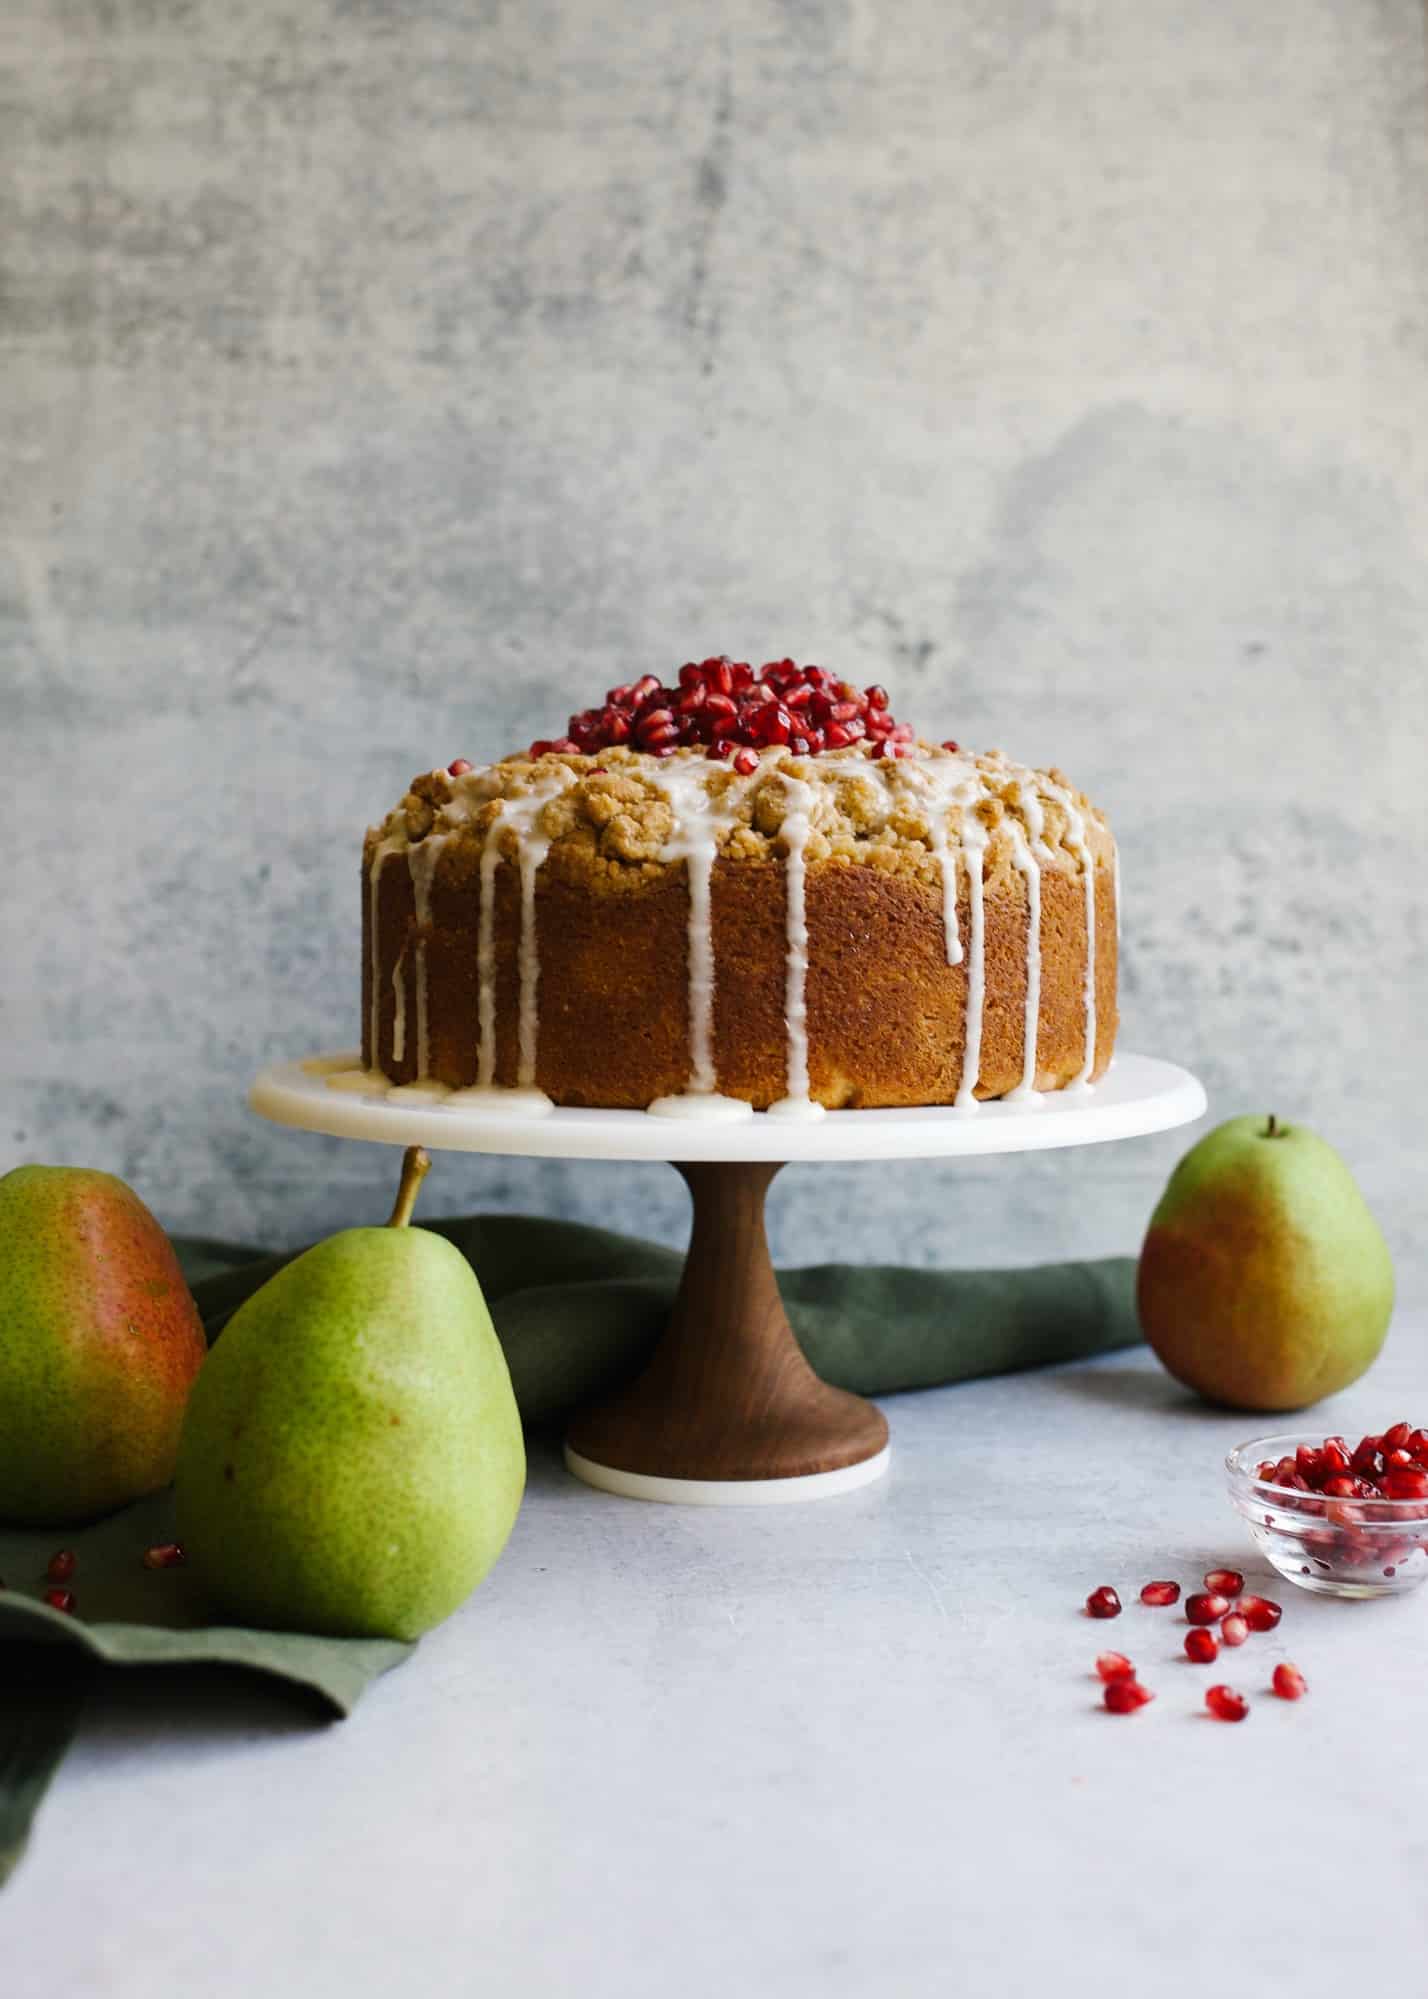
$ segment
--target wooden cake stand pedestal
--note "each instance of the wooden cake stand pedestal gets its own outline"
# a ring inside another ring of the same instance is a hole
[[[878,1479],[889,1465],[888,1423],[871,1402],[824,1384],[805,1361],[783,1309],[763,1227],[765,1194],[782,1163],[961,1157],[1064,1147],[1145,1135],[1188,1123],[1205,1112],[1205,1094],[1195,1077],[1167,1062],[1123,1053],[1095,1089],[1054,1093],[1029,1103],[993,1102],[966,1113],[946,1108],[835,1112],[805,1122],[758,1114],[733,1122],[669,1119],[641,1112],[558,1109],[537,1117],[502,1104],[392,1090],[374,1076],[370,1088],[333,1088],[331,1076],[356,1069],[359,1058],[352,1052],[281,1064],[260,1074],[249,1096],[254,1111],[280,1124],[392,1145],[565,1159],[670,1161],[685,1178],[694,1201],[693,1229],[682,1279],[668,1327],[643,1371],[627,1387],[572,1419],[565,1448],[568,1468],[589,1484],[630,1497],[701,1504],[766,1504],[834,1495]]]

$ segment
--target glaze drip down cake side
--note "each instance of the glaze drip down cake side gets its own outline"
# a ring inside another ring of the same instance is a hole
[[[673,689],[648,676],[571,720],[569,736],[483,767],[458,762],[421,776],[381,826],[368,831],[363,854],[363,1065],[396,1086],[421,1085],[423,1094],[498,1092],[509,1107],[614,1106],[678,1115],[818,1115],[822,1109],[948,1105],[1088,1085],[1107,1068],[1117,1025],[1117,867],[1107,822],[1060,774],[921,740],[889,714],[886,695],[783,660],[758,671],[722,658],[684,667]]]

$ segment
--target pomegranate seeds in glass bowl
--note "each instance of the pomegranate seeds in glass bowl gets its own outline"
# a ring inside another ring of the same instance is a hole
[[[1225,1460],[1229,1498],[1258,1546],[1281,1577],[1313,1593],[1356,1599],[1400,1593],[1417,1587],[1428,1574],[1428,1430],[1402,1423],[1353,1443],[1341,1437],[1315,1438],[1292,1434],[1254,1438],[1236,1447]]]

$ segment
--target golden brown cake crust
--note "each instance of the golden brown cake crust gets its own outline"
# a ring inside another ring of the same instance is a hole
[[[424,1023],[428,1078],[456,1088],[478,1080],[482,858],[492,826],[544,785],[557,789],[529,818],[549,847],[532,881],[538,987],[535,1083],[558,1104],[638,1108],[688,1089],[692,1067],[689,880],[684,859],[660,859],[676,821],[653,760],[614,750],[595,758],[513,760],[454,783],[442,772],[419,779],[388,822],[368,835],[363,866],[364,1062],[399,1083],[418,1079],[418,1021]],[[949,964],[941,872],[913,769],[893,780],[861,758],[769,759],[721,832],[711,877],[712,1035],[718,1090],[764,1109],[788,1092],[788,870],[783,820],[794,792],[779,772],[815,786],[806,871],[808,1068],[810,1096],[832,1109],[950,1104],[961,1085],[971,953]],[[1095,1078],[1107,1067],[1115,1040],[1117,963],[1114,845],[1100,815],[1056,773],[1031,773],[996,756],[976,760],[974,813],[984,842],[984,982],[977,1097],[1000,1097],[1023,1081],[1028,960],[1028,855],[1035,852],[1040,891],[1040,978],[1035,1087],[1056,1090],[1083,1075],[1086,1060],[1087,862],[1095,872]],[[522,914],[516,838],[500,831],[491,860],[495,1083],[517,1083]],[[970,831],[956,809],[949,826],[959,939],[972,935]],[[413,871],[399,860],[436,834],[427,924],[420,925]]]

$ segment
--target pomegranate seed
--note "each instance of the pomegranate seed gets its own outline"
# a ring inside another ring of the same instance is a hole
[[[1386,1451],[1401,1449],[1407,1446],[1413,1434],[1413,1427],[1408,1421],[1399,1421],[1383,1433],[1382,1446]]]
[[[1283,1699],[1297,1702],[1307,1690],[1307,1683],[1298,1668],[1286,1662],[1278,1664],[1274,1669],[1271,1682],[1273,1692]]]
[[[1323,1457],[1321,1451],[1307,1445],[1301,1445],[1296,1448],[1295,1467],[1300,1476],[1304,1477],[1312,1486],[1323,1473]]]
[[[1248,1704],[1243,1695],[1236,1690],[1224,1684],[1217,1684],[1207,1690],[1205,1698],[1207,1707],[1214,1716],[1221,1721],[1236,1722],[1243,1720],[1248,1712]]]
[[[1270,1600],[1254,1594],[1241,1597],[1238,1608],[1250,1629],[1259,1632],[1271,1630],[1278,1624],[1282,1616],[1282,1606]]]
[[[1103,1619],[1113,1618],[1121,1613],[1122,1606],[1117,1592],[1110,1586],[1099,1586],[1087,1596],[1085,1607],[1087,1614],[1094,1618]]]
[[[1185,1600],[1185,1617],[1191,1625],[1205,1626],[1219,1622],[1230,1609],[1229,1601],[1223,1596],[1215,1593],[1195,1593]]]
[[[874,684],[867,687],[864,691],[869,707],[876,710],[885,711],[889,705],[889,697],[885,688],[878,684]]]
[[[1393,1500],[1422,1500],[1428,1497],[1428,1469],[1413,1467],[1395,1467],[1385,1472],[1382,1482],[1382,1489],[1385,1496]]]
[[[1326,1479],[1321,1490],[1327,1497],[1350,1498],[1358,1495],[1360,1481],[1347,1474],[1337,1474]]]
[[[1326,1470],[1330,1475],[1341,1475],[1350,1471],[1351,1461],[1351,1454],[1348,1450],[1343,1439],[1335,1437],[1325,1440],[1322,1454]]]
[[[1385,1470],[1404,1468],[1412,1465],[1414,1461],[1411,1452],[1406,1449],[1399,1447],[1385,1453]]]
[[[183,1564],[185,1560],[185,1552],[181,1544],[174,1542],[152,1545],[144,1550],[143,1565],[148,1570],[162,1570],[172,1568]]]
[[[76,1607],[76,1598],[73,1592],[65,1588],[53,1587],[43,1592],[43,1601],[51,1607],[65,1613],[73,1613]]]
[[[473,767],[469,760],[462,758],[457,758],[448,767],[448,774],[453,777],[459,777],[469,773]]]
[[[1262,1482],[1274,1482],[1276,1468],[1274,1461],[1266,1460],[1258,1463],[1256,1470],[1256,1478]]]
[[[760,760],[758,753],[753,747],[747,746],[738,750],[733,759],[733,768],[739,774],[745,776],[751,775],[758,769]]]
[[[1237,1611],[1232,1611],[1220,1621],[1220,1641],[1227,1647],[1237,1647],[1245,1642],[1249,1634],[1249,1626],[1243,1615]]]
[[[1155,1698],[1154,1693],[1132,1677],[1118,1677],[1109,1681],[1104,1688],[1103,1703],[1107,1710],[1116,1714],[1132,1713]]]
[[[830,721],[825,732],[825,739],[828,749],[836,749],[845,747],[855,740],[843,724]]]
[[[1194,1627],[1187,1631],[1184,1642],[1184,1649],[1187,1656],[1193,1663],[1211,1663],[1217,1658],[1219,1651],[1219,1642],[1212,1631],[1202,1627]]]
[[[1237,1597],[1242,1593],[1244,1586],[1244,1578],[1241,1572],[1225,1568],[1217,1568],[1206,1572],[1203,1578],[1206,1590],[1215,1594],[1231,1598]]]
[[[527,753],[529,760],[537,760],[543,756],[548,754],[554,749],[554,743],[548,740],[538,739],[531,744]]]
[[[660,682],[655,675],[646,673],[629,690],[633,702],[638,705],[652,695],[660,692]]]
[[[960,744],[956,741],[952,739],[946,739],[941,743],[941,747],[945,750],[954,753],[959,753],[960,749]]]
[[[1096,1670],[1103,1683],[1124,1678],[1134,1678],[1135,1669],[1131,1660],[1123,1654],[1107,1650],[1096,1657]]]
[[[61,1549],[51,1556],[47,1564],[46,1576],[52,1583],[66,1583],[75,1573],[77,1562],[75,1554],[70,1549]]]
[[[1162,1607],[1175,1604],[1180,1599],[1181,1589],[1177,1581],[1152,1581],[1145,1584],[1140,1591],[1140,1599],[1143,1604],[1154,1607]]]

